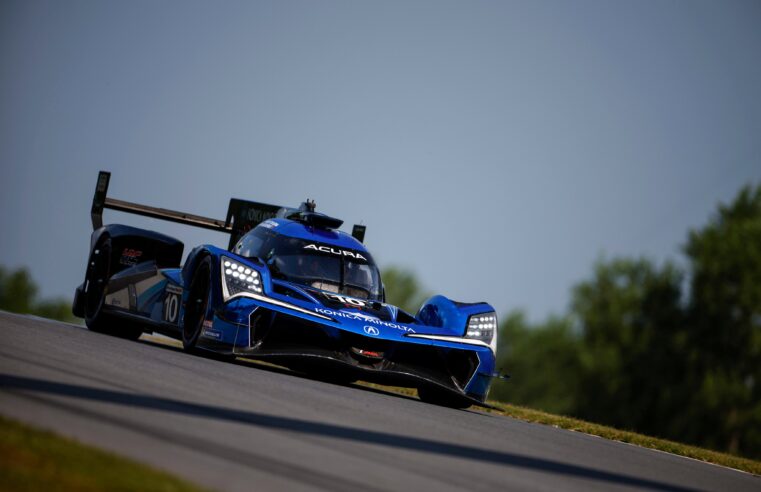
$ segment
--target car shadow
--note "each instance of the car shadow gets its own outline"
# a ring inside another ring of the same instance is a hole
[[[687,491],[691,489],[657,481],[545,459],[455,443],[449,443],[398,434],[353,428],[345,426],[252,412],[140,394],[96,388],[41,379],[4,374],[0,374],[0,388],[7,391],[24,391],[121,405],[128,407],[160,411],[231,422],[260,427],[348,441],[352,441],[495,464],[510,467],[518,467],[542,472],[594,480],[619,485],[646,488],[662,491]]]
[[[228,356],[220,356],[212,352],[198,354],[207,359],[249,368],[280,374],[284,374],[320,382],[359,389],[365,391],[397,398],[415,401],[421,401],[411,395],[406,395],[376,387],[373,387],[355,383],[349,383],[343,384],[303,372],[295,371],[286,367],[260,360],[243,357],[239,357],[232,359]],[[139,343],[157,348],[180,353],[184,353],[183,349],[169,343],[153,338],[140,338]]]

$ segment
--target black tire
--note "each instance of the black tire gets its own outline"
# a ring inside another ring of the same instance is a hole
[[[84,304],[85,323],[89,330],[136,341],[142,333],[141,328],[115,316],[106,314],[103,310],[107,285],[111,272],[111,257],[112,251],[110,238],[106,237],[98,242],[91,253],[87,268],[85,281]]]
[[[470,407],[473,404],[468,400],[464,398],[445,390],[427,386],[422,386],[418,388],[418,396],[422,401],[427,403],[450,408],[463,409]]]
[[[196,346],[203,329],[203,324],[206,319],[210,300],[211,275],[212,271],[212,260],[210,256],[206,256],[200,260],[193,274],[188,293],[188,298],[185,310],[182,334],[183,347],[186,352],[194,353],[198,353]]]

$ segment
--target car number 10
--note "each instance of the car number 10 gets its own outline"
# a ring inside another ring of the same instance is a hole
[[[165,321],[174,324],[178,323],[177,322],[179,311],[179,294],[170,292],[167,293],[164,303],[164,317]]]

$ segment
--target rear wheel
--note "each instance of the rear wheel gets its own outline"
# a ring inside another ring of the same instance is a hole
[[[92,331],[134,340],[140,337],[142,329],[133,325],[126,321],[103,311],[106,293],[106,289],[111,272],[111,239],[107,237],[97,243],[90,256],[85,281],[85,298],[84,302],[85,322],[88,328]]]
[[[464,409],[471,406],[471,401],[445,390],[427,386],[422,386],[418,388],[418,396],[423,402],[451,408]]]
[[[186,352],[197,352],[196,346],[203,329],[203,325],[207,315],[209,303],[211,281],[212,261],[210,256],[205,256],[199,263],[193,275],[190,285],[183,323],[183,347]]]

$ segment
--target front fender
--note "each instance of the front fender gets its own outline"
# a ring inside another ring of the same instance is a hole
[[[182,270],[182,280],[185,287],[185,296],[183,301],[187,303],[187,297],[193,277],[197,268],[198,264],[204,257],[208,256],[212,258],[211,271],[211,287],[209,309],[207,316],[209,316],[224,304],[224,299],[221,281],[222,274],[221,267],[222,256],[225,256],[245,264],[251,261],[211,245],[203,245],[193,249],[190,253]],[[260,272],[263,283],[269,283],[270,279],[268,270],[262,269]],[[256,268],[253,264],[251,268]]]
[[[462,303],[454,301],[442,295],[436,295],[424,302],[416,317],[425,325],[436,327],[441,329],[442,334],[453,336],[464,336],[466,331],[469,318],[473,315],[485,313],[494,312],[494,308],[489,304],[484,302],[476,303]]]

